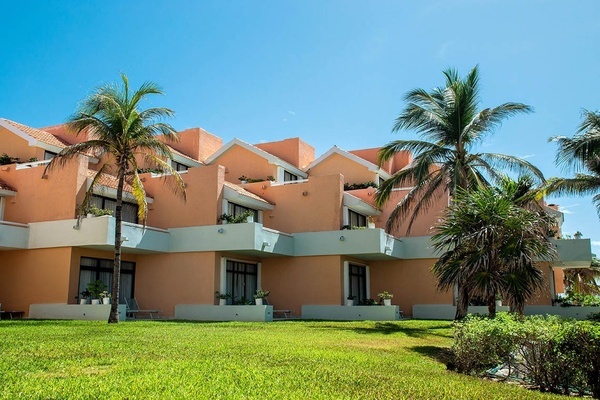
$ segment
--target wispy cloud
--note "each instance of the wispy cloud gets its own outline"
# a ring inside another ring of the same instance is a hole
[[[288,111],[288,113],[292,115],[296,115],[296,112],[292,111]]]
[[[596,247],[600,247],[600,241],[591,241],[591,245]]]
[[[579,206],[579,204],[577,203],[575,204],[574,204],[566,206],[559,206],[559,211],[560,211],[565,214],[573,214],[574,212],[569,209],[572,208]]]
[[[436,58],[441,59],[446,59],[447,54],[452,42],[445,42],[437,49],[436,54]]]
[[[535,154],[526,154],[528,155],[520,156],[521,159],[526,159],[530,158],[535,157]]]

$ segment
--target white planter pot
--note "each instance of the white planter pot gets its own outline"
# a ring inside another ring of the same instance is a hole
[[[502,307],[502,300],[496,300],[496,307]]]
[[[102,299],[102,304],[106,304],[105,305],[111,304],[111,299],[107,297],[103,298]]]
[[[100,299],[92,299],[91,304],[94,305],[99,305],[100,303]]]
[[[250,215],[246,218],[246,222],[249,223],[253,223],[254,221],[254,215]]]
[[[373,222],[368,222],[367,225],[368,229],[375,229],[375,223]]]
[[[80,299],[80,303],[79,304],[83,305],[88,304],[88,300],[86,299]]]
[[[354,299],[350,300],[351,299],[346,299],[346,306],[354,306],[355,299],[354,301]]]
[[[392,303],[392,299],[383,299],[384,305],[385,306],[390,306],[392,305],[391,301]]]
[[[220,306],[224,306],[227,305],[227,299],[219,299],[219,304]]]
[[[263,299],[261,298],[256,298],[255,301],[256,305],[262,306],[263,304]]]

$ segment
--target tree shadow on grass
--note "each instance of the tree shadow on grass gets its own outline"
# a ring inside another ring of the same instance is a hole
[[[452,353],[450,349],[445,347],[435,346],[414,346],[408,348],[409,350],[430,358],[447,366],[452,362]]]
[[[430,325],[426,327],[412,326],[408,326],[401,322],[376,322],[368,326],[354,326],[350,325],[346,326],[337,324],[333,326],[329,325],[326,325],[315,327],[317,329],[342,330],[347,330],[362,334],[382,334],[386,335],[401,334],[411,337],[420,338],[430,336],[451,337],[450,326],[446,323],[441,323],[438,325]]]

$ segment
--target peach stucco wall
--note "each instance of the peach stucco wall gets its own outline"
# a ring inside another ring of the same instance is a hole
[[[162,316],[173,316],[175,304],[215,304],[215,292],[218,287],[218,280],[220,276],[220,265],[217,253],[213,252],[204,252],[202,253],[185,253],[149,255],[138,255],[138,263],[136,270],[135,295],[141,307],[148,309],[158,309]]]
[[[43,160],[44,156],[44,149],[37,147],[31,147],[26,140],[14,134],[3,127],[0,127],[0,155],[4,153],[13,158],[19,158],[19,162],[26,162],[32,158],[36,158],[39,160]]]
[[[290,138],[280,141],[256,144],[255,146],[282,159],[300,169],[302,169],[310,164],[315,158],[315,151],[313,147],[299,138]]]
[[[240,183],[239,177],[243,176],[254,179],[265,179],[269,176],[277,177],[277,168],[274,164],[269,164],[266,159],[237,145],[232,147],[212,163],[225,166],[225,179],[226,181],[238,184]]]
[[[360,184],[368,182],[376,182],[376,173],[370,170],[366,167],[338,154],[335,153],[330,156],[309,170],[309,177],[337,174],[341,173],[344,177],[346,184]]]
[[[408,165],[412,160],[410,153],[406,151],[401,151],[393,156],[393,157],[382,165],[381,168],[390,174],[392,174],[398,171]],[[368,149],[353,150],[349,152],[375,164],[378,165],[378,153],[381,148],[370,148]]]
[[[74,218],[77,203],[82,197],[86,180],[87,159],[82,156],[70,162],[62,168],[54,170],[48,174],[46,179],[41,179],[45,166],[16,170],[14,165],[0,168],[0,178],[18,191],[17,195],[9,198],[6,202],[4,219],[8,221],[23,223],[59,220]]]
[[[222,145],[222,139],[208,132],[201,128],[197,127],[187,129],[178,133],[179,138],[179,142],[165,142],[177,150],[199,161],[203,161],[218,150]]]
[[[217,224],[217,219],[221,212],[221,205],[222,191],[225,174],[224,167],[215,165],[190,168],[182,177],[186,185],[186,194],[187,198],[185,202],[177,195],[172,192],[162,178],[152,178],[148,173],[144,177],[144,186],[148,195],[152,197],[154,201],[149,207],[147,225],[165,229],[173,227],[183,227],[209,225]]]
[[[271,182],[262,182],[243,185],[247,190],[265,199],[276,206],[274,210],[264,212],[263,219],[263,226],[288,233],[336,230],[341,228],[342,216],[341,218],[343,199],[342,178],[340,174],[310,178],[307,182],[271,186]]]
[[[437,290],[434,276],[431,272],[431,268],[436,260],[434,259],[419,259],[417,260],[375,261],[369,261],[370,271],[371,297],[376,298],[377,294],[385,290],[394,294],[392,303],[399,306],[405,315],[412,315],[412,305],[417,304],[453,304],[452,292],[441,292]]]
[[[0,301],[4,310],[16,310],[28,312],[30,304],[39,303],[69,303],[70,295],[69,285],[71,273],[71,248],[66,247],[62,248],[42,249],[11,251],[0,252]]]
[[[550,268],[550,264],[546,262],[541,262],[536,264],[536,267],[542,271],[544,278],[542,289],[536,293],[532,299],[526,303],[528,304],[533,305],[552,305],[551,294],[551,283],[550,278],[555,277],[554,273]]]
[[[262,260],[262,288],[270,291],[269,302],[277,309],[292,309],[294,315],[301,315],[301,305],[338,305],[343,304],[343,264],[340,256],[320,256],[318,257],[268,258]]]

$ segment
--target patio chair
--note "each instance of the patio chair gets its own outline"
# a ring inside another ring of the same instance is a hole
[[[157,310],[148,310],[140,309],[139,304],[136,298],[132,298],[130,299],[125,299],[126,307],[126,317],[129,318],[137,319],[137,315],[141,313],[144,314],[148,314],[150,317],[150,319],[154,319],[154,313],[158,319],[158,315],[159,311]]]
[[[292,311],[293,310],[282,310],[284,309],[278,310],[274,309],[273,312],[274,319],[276,314],[283,315],[284,320],[285,319],[288,319],[293,318]],[[263,299],[263,304],[266,305],[270,305],[268,299],[266,298]]]

